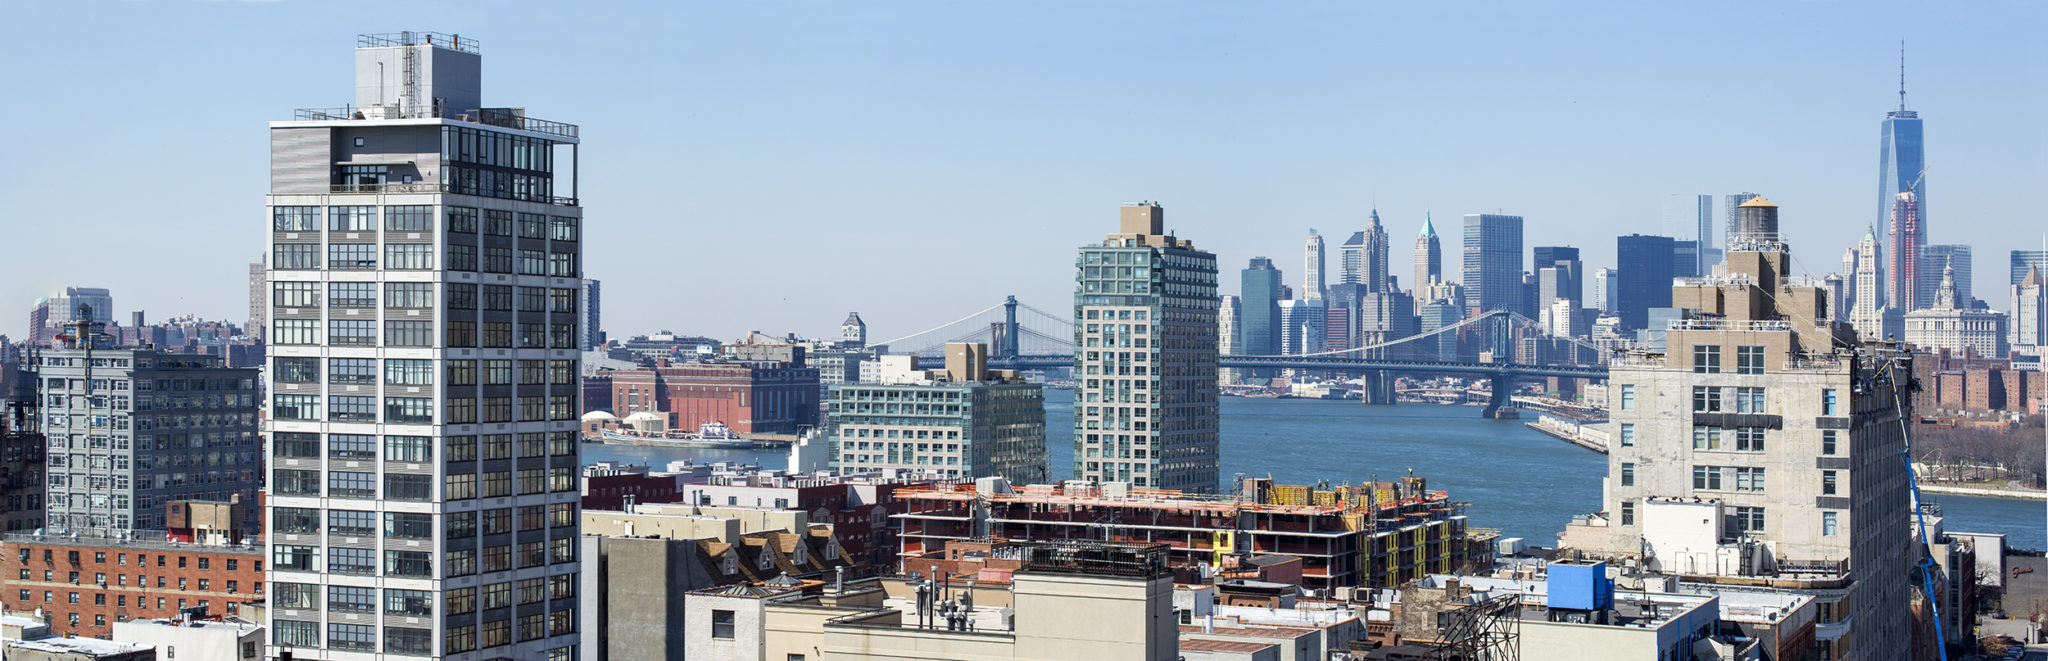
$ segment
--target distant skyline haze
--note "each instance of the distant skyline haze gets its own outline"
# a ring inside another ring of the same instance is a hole
[[[1075,247],[1097,241],[1123,202],[1159,201],[1171,232],[1217,254],[1219,271],[1235,275],[1254,254],[1272,256],[1292,284],[1309,227],[1337,242],[1364,228],[1374,206],[1395,242],[1389,272],[1413,274],[1407,246],[1429,212],[1453,222],[1467,213],[1502,213],[1526,218],[1524,246],[1578,246],[1588,271],[1614,266],[1616,235],[1689,232],[1661,211],[1672,197],[1715,196],[1753,190],[1780,205],[1798,271],[1833,273],[1870,224],[1881,121],[1897,106],[1898,40],[1907,40],[1909,105],[1925,123],[1927,168],[1943,199],[1927,218],[1928,243],[1973,245],[1978,273],[2003,274],[2010,248],[2042,245],[2038,198],[2048,140],[2038,128],[2048,7],[2029,3],[1599,3],[1566,11],[1511,3],[1429,4],[1138,2],[1076,4],[911,2],[863,5],[812,2],[543,5],[376,3],[39,3],[14,6],[3,53],[24,65],[11,74],[18,101],[0,109],[10,144],[0,163],[0,210],[16,270],[0,287],[0,332],[21,339],[30,304],[67,286],[110,288],[119,320],[141,308],[154,320],[187,313],[239,323],[247,317],[247,266],[264,252],[257,201],[268,184],[267,122],[291,119],[293,109],[346,104],[355,34],[429,29],[478,39],[485,57],[483,100],[581,124],[587,275],[604,281],[604,327],[615,339],[664,329],[730,339],[752,330],[830,338],[851,309],[882,339],[937,325],[1014,295],[1041,310],[1071,307]],[[2004,277],[1976,277],[1974,294],[1998,310],[2010,307]],[[1447,261],[1463,246],[1439,220]]]

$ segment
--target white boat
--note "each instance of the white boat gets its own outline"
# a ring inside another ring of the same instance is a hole
[[[770,446],[768,444],[738,437],[727,425],[716,421],[704,423],[696,434],[675,436],[625,430],[602,430],[599,439],[606,444],[647,446],[719,449],[752,449]]]

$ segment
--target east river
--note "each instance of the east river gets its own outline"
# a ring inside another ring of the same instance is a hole
[[[1233,475],[1268,476],[1285,484],[1354,483],[1371,479],[1392,479],[1412,471],[1427,478],[1430,488],[1448,490],[1454,500],[1470,503],[1471,526],[1502,529],[1504,537],[1523,537],[1532,545],[1554,546],[1557,534],[1574,515],[1600,509],[1601,479],[1607,471],[1606,457],[1525,428],[1521,422],[1482,419],[1479,407],[1414,404],[1371,406],[1351,401],[1222,398],[1222,476],[1227,482]],[[1930,495],[1943,509],[1948,530],[2007,534],[2008,545],[2036,549],[2044,547],[2044,504],[2040,501]],[[582,451],[586,462],[609,460],[663,466],[675,460],[747,462],[781,469],[787,462],[779,452],[676,449],[585,444]],[[1051,471],[1055,480],[1072,477],[1071,391],[1047,390],[1046,414]]]

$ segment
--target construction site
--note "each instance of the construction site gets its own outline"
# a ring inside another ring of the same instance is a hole
[[[1490,565],[1497,531],[1467,528],[1466,503],[1451,501],[1446,491],[1428,491],[1424,478],[1410,475],[1394,482],[1370,482],[1358,485],[1279,485],[1266,478],[1243,479],[1234,496],[1191,495],[1179,491],[1132,488],[1127,484],[1078,481],[1013,488],[999,480],[905,488],[895,493],[904,511],[892,516],[901,523],[899,558],[915,557],[943,548],[948,541],[999,538],[1024,541],[1083,540],[1165,544],[1175,570],[1217,573],[1228,558],[1241,555],[1283,555],[1301,559],[1301,587],[1327,594],[1338,588],[1393,588],[1432,573],[1456,573]]]

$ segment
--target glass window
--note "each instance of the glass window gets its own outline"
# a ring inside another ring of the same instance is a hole
[[[1620,482],[1622,486],[1633,486],[1635,482],[1635,463],[1625,462],[1620,465]]]
[[[372,574],[376,572],[374,551],[369,549],[338,547],[329,547],[328,571],[335,573],[354,574]],[[351,588],[368,591],[359,598],[363,608],[367,610],[374,607],[373,588]],[[330,608],[338,608],[337,599],[334,592],[330,590]],[[373,526],[370,534],[374,534]]]
[[[375,283],[371,282],[329,282],[329,308],[369,308],[376,306]]]
[[[338,421],[375,422],[377,418],[376,411],[376,396],[353,396],[337,395],[329,397],[329,420]]]
[[[315,496],[320,495],[320,472],[311,470],[276,469],[273,487],[276,492],[282,495],[304,495]]]
[[[351,434],[329,434],[329,453],[332,458],[355,460],[376,460],[376,437],[371,435]]]
[[[1760,375],[1764,373],[1764,346],[1738,346],[1738,374],[1747,375]]]
[[[1837,471],[1833,470],[1824,470],[1822,473],[1822,495],[1835,495],[1837,492]]]
[[[1693,429],[1693,449],[1698,450],[1721,450],[1721,429],[1716,427],[1695,425]]]
[[[545,239],[548,235],[547,219],[545,215],[522,213],[518,215],[518,234],[521,238],[540,239]]]
[[[482,256],[479,270],[489,273],[513,273],[512,249],[503,247],[485,247],[482,251]]]
[[[460,207],[448,207],[448,231],[452,232],[473,233],[477,232],[478,216],[478,210],[474,208]],[[474,241],[473,236],[470,241]]]
[[[1834,455],[1837,451],[1837,430],[1822,430],[1822,455]]]
[[[1632,501],[1621,501],[1620,525],[1627,526],[1635,525],[1635,503]]]
[[[386,346],[399,347],[429,347],[433,345],[434,336],[431,321],[387,321],[385,326]]]
[[[1738,413],[1765,414],[1765,389],[1761,387],[1737,387],[1736,392],[1736,408]]]
[[[389,500],[416,501],[428,500],[432,498],[432,480],[431,475],[390,473],[385,475],[386,492],[384,497]]]
[[[392,654],[423,656],[432,653],[432,631],[428,629],[386,626],[384,630],[385,640],[385,652]]]
[[[389,308],[431,308],[434,304],[433,283],[385,283],[385,306]]]
[[[484,210],[484,225],[485,233],[498,236],[512,236],[513,230],[513,213],[505,210]]]
[[[313,546],[285,545],[273,545],[273,554],[272,561],[274,569],[296,571],[317,571],[319,547]]]
[[[421,386],[432,385],[434,369],[433,361],[424,359],[386,359],[385,364],[385,383],[389,385],[400,385]]]
[[[550,219],[550,238],[555,241],[577,241],[579,236],[579,218],[556,216]]]
[[[291,534],[309,534],[319,532],[321,510],[314,508],[271,507],[272,528],[275,532]]]
[[[479,264],[477,247],[473,245],[467,245],[451,243],[448,247],[448,269],[456,271],[477,271]]]
[[[274,308],[298,308],[317,307],[321,305],[319,282],[272,282],[273,291],[272,304]]]
[[[1693,412],[1721,412],[1721,388],[1713,386],[1693,386]]]
[[[277,382],[286,383],[318,383],[320,379],[319,359],[311,357],[279,357],[274,360],[274,378]]]
[[[330,345],[366,346],[376,344],[376,322],[372,320],[339,319],[330,321],[328,335]]]
[[[396,270],[428,270],[434,268],[433,249],[432,244],[386,244],[385,268]]]
[[[302,648],[321,648],[322,644],[316,622],[277,619],[272,622],[274,629],[274,642],[280,646]]]
[[[1620,386],[1620,410],[1627,411],[1631,411],[1635,409],[1635,389],[1633,384],[1624,384]]]
[[[330,495],[335,497],[350,498],[376,498],[376,474],[363,472],[331,471]]]
[[[431,462],[432,438],[424,436],[406,436],[393,435],[385,437],[385,460],[399,462]]]
[[[1759,452],[1764,451],[1765,429],[1760,427],[1742,427],[1736,429],[1736,449],[1740,451]]]
[[[320,245],[316,243],[290,244],[274,244],[271,268],[278,270],[305,270],[321,268],[320,253]]]
[[[320,420],[320,396],[313,395],[279,394],[272,397],[272,416],[278,419],[295,420]]]
[[[276,606],[282,609],[321,609],[320,586],[309,584],[279,582],[271,584],[271,596]]]
[[[1738,532],[1763,532],[1765,527],[1764,516],[1764,507],[1735,507],[1735,514],[1736,528]]]
[[[432,515],[421,513],[387,512],[384,516],[384,534],[385,538],[404,539],[433,539],[433,526]]]
[[[1735,490],[1745,492],[1765,492],[1765,469],[1761,467],[1735,467],[1734,470],[1736,479]]]
[[[323,327],[322,321],[315,319],[279,319],[271,321],[271,342],[282,345],[316,345],[321,343]]]
[[[340,586],[330,586],[328,590],[329,609],[344,612],[375,612],[375,589],[366,587]]]
[[[405,551],[387,550],[385,554],[385,575],[407,577],[432,577],[431,551]]]
[[[1822,395],[1822,414],[1829,416],[1839,415],[1837,400],[1837,391],[1834,389],[1824,389]]]
[[[376,360],[371,358],[330,358],[329,363],[329,379],[331,383],[344,384],[376,384]]]
[[[1837,512],[1822,512],[1822,534],[1825,536],[1836,536],[1838,532]]]
[[[527,250],[523,249],[518,251],[519,256],[518,273],[524,275],[547,275],[547,253],[539,250]]]
[[[434,207],[427,205],[395,205],[385,207],[386,229],[392,231],[405,231],[409,232],[432,231],[434,224]]]
[[[329,243],[329,268],[336,270],[368,270],[377,268],[377,244],[339,243]]]
[[[375,647],[375,626],[369,625],[330,623],[328,633],[328,648],[336,650],[350,650],[373,651]]]
[[[353,537],[371,536],[377,534],[376,513],[367,511],[335,509],[328,512],[329,520],[328,532],[334,535]]]
[[[1697,490],[1721,490],[1723,485],[1721,467],[1715,466],[1693,466],[1693,488]]]
[[[712,638],[717,639],[734,639],[734,611],[726,610],[714,610],[712,620]]]
[[[331,206],[329,210],[329,231],[375,231],[377,206]]]
[[[1621,423],[1619,430],[1619,445],[1622,447],[1633,447],[1635,443],[1636,432],[1634,423]]]
[[[315,206],[279,206],[273,208],[274,230],[279,231],[318,231],[319,207]]]
[[[1693,373],[1714,374],[1720,372],[1721,347],[1717,345],[1693,345]]]

